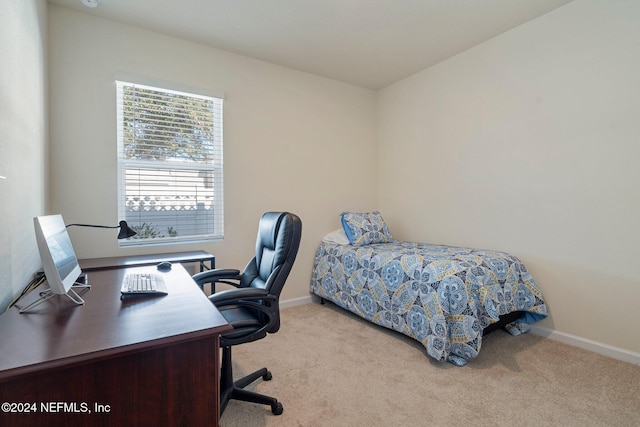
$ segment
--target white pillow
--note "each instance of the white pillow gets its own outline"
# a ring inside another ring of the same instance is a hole
[[[351,244],[348,239],[343,228],[340,228],[325,235],[322,240],[323,242],[340,244],[345,245]]]

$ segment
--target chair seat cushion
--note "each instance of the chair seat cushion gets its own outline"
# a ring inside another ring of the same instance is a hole
[[[234,329],[232,332],[225,334],[221,336],[222,345],[224,346],[225,339],[236,339],[254,334],[265,326],[264,320],[261,320],[262,314],[256,310],[253,310],[246,307],[226,307],[219,311],[225,319]],[[258,335],[247,341],[252,341],[266,336],[266,330],[264,333]]]

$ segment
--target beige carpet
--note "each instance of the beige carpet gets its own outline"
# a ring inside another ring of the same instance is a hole
[[[260,380],[251,389],[276,397],[283,403],[284,411],[281,416],[273,416],[269,407],[243,402],[230,402],[220,421],[222,427],[243,426],[447,426],[451,425],[500,426],[640,426],[640,366],[618,361],[531,334],[515,337],[499,330],[486,337],[479,356],[462,368],[432,360],[421,345],[400,334],[372,325],[329,303],[322,305],[313,303],[282,310],[282,326],[279,332],[257,342],[234,347],[235,378],[267,365],[274,378],[267,382]]]

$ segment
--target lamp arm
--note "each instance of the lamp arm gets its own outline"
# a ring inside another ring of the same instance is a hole
[[[127,225],[126,221],[120,221],[118,226],[92,225],[94,224],[81,224],[77,223],[66,225],[67,228],[73,226],[91,227],[98,228],[106,228],[113,229],[120,228],[120,231],[117,237],[119,239],[125,239],[136,235],[137,233]]]
[[[120,226],[109,226],[101,225],[83,224],[70,224],[66,225],[67,228],[73,226],[94,227],[97,228],[120,228]]]

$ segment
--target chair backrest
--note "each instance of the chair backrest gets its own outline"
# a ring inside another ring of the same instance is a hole
[[[267,212],[262,216],[259,225],[256,243],[255,255],[244,269],[240,283],[240,287],[252,287],[266,289],[272,295],[279,296],[292,267],[300,245],[302,224],[300,219],[297,215],[286,212]]]

